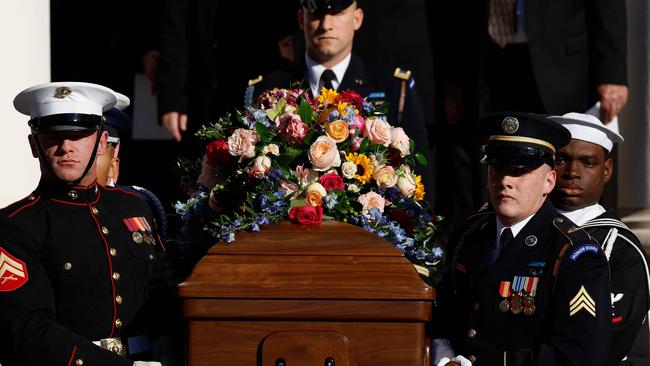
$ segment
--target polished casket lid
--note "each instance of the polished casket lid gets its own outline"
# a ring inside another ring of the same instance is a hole
[[[204,258],[200,260],[187,280],[178,286],[180,298],[239,299],[300,299],[375,300],[433,300],[434,290],[422,281],[412,264],[404,257],[403,253],[385,240],[354,225],[332,221],[314,225],[301,225],[287,222],[263,226],[259,233],[240,232],[233,243],[220,243],[213,246]]]

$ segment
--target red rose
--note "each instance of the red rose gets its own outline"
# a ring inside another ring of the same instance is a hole
[[[289,214],[289,218],[293,221],[297,223],[304,224],[314,224],[321,223],[323,214],[322,206],[316,206],[306,205],[304,206],[295,206],[290,210]]]
[[[228,143],[226,139],[217,139],[207,145],[206,150],[207,163],[212,166],[223,166],[229,164],[232,157],[228,152]]]
[[[346,102],[351,105],[352,105],[357,109],[360,111],[363,110],[363,97],[359,94],[353,91],[347,90],[340,93],[340,101],[342,102]]]
[[[338,174],[334,173],[329,173],[320,177],[320,182],[327,191],[336,190],[344,190],[344,185],[343,180]]]

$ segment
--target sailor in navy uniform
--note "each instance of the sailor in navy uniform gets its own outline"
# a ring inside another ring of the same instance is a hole
[[[612,337],[606,365],[627,365],[650,364],[649,351],[650,344],[647,314],[650,309],[650,276],[648,270],[648,259],[639,240],[626,225],[622,223],[614,210],[606,209],[598,203],[602,195],[606,183],[610,180],[613,170],[613,163],[610,154],[615,143],[620,143],[624,140],[618,133],[605,126],[595,116],[578,113],[569,113],[562,116],[553,116],[549,118],[561,124],[571,132],[572,140],[556,154],[556,168],[558,182],[551,196],[554,203],[561,213],[583,228],[595,239],[599,242],[608,260],[610,269],[610,286],[612,306],[612,321],[611,325]]]
[[[457,241],[450,244],[450,268],[439,288],[434,327],[449,339],[457,357],[439,359],[438,364],[513,365],[603,365],[609,342],[609,325],[611,317],[607,261],[597,242],[586,232],[558,213],[547,197],[555,184],[554,153],[569,141],[570,135],[566,129],[542,116],[522,113],[499,113],[484,117],[480,122],[481,133],[486,139],[484,162],[488,164],[488,188],[491,206],[469,217],[456,237]]]
[[[149,206],[138,196],[116,188],[105,187],[96,183],[95,156],[106,148],[107,134],[102,129],[103,120],[102,113],[116,105],[116,93],[100,85],[72,82],[40,84],[25,90],[14,99],[14,105],[18,111],[30,116],[30,142],[34,156],[39,158],[42,176],[37,188],[32,194],[0,211],[0,273],[0,362],[3,366],[20,365],[175,365],[178,358],[174,337],[179,318],[175,297],[175,284],[164,247],[152,225],[153,217]]]
[[[293,69],[278,70],[268,75],[249,81],[245,104],[250,105],[254,98],[264,91],[275,88],[306,89],[312,97],[320,95],[321,88],[326,87],[341,92],[348,90],[355,91],[372,102],[380,109],[387,110],[387,114],[383,116],[392,126],[402,127],[409,137],[414,140],[417,151],[426,156],[429,166],[417,169],[422,174],[429,202],[433,203],[433,162],[430,158],[428,134],[414,80],[409,70],[392,69],[366,62],[352,52],[353,33],[362,25],[363,13],[354,0],[302,0],[298,16],[301,28],[305,31],[306,51],[303,62],[292,65]],[[332,51],[326,44],[317,39],[324,35],[331,35],[337,44],[336,51]],[[331,25],[325,26],[325,19],[329,19]]]
[[[149,204],[154,216],[154,225],[163,242],[168,238],[166,213],[162,203],[158,197],[152,192],[145,188],[138,186],[117,185],[120,169],[120,159],[119,155],[121,148],[121,138],[130,134],[132,130],[132,122],[130,118],[123,110],[129,106],[130,100],[125,96],[117,92],[117,105],[102,114],[105,118],[104,128],[108,133],[108,141],[106,150],[104,154],[98,156],[97,163],[97,179],[99,184],[119,188],[137,194]]]

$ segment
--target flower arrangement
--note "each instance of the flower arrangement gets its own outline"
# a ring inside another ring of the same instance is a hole
[[[410,258],[426,264],[431,268],[436,267],[442,256],[442,249],[435,240],[437,218],[431,212],[424,198],[426,193],[420,177],[413,169],[416,163],[427,165],[424,156],[414,152],[414,145],[402,128],[392,126],[381,118],[372,104],[353,91],[338,92],[324,88],[318,98],[311,98],[303,90],[275,89],[263,92],[255,104],[242,113],[228,114],[196,133],[207,144],[197,181],[199,187],[188,201],[175,204],[183,222],[183,233],[187,236],[207,235],[211,243],[221,241],[232,242],[237,232],[243,230],[259,231],[263,225],[288,220],[302,224],[316,224],[324,220],[337,220],[357,225],[385,239],[400,249]],[[199,239],[188,237],[189,243]]]

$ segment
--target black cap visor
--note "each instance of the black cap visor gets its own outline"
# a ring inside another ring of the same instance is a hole
[[[93,131],[97,130],[102,126],[103,120],[102,116],[86,114],[69,113],[65,114],[60,114],[50,115],[43,117],[37,117],[30,120],[28,124],[34,133],[40,132],[44,132],[48,133],[53,132],[65,132],[88,131]]]
[[[301,6],[306,10],[311,13],[315,13],[336,12],[342,11],[349,7],[355,0],[301,0]]]
[[[483,147],[484,156],[482,160],[483,164],[495,165],[503,167],[511,167],[521,169],[535,169],[545,163],[554,168],[554,154],[550,151],[544,148],[533,147],[514,143],[516,144],[488,144]]]

